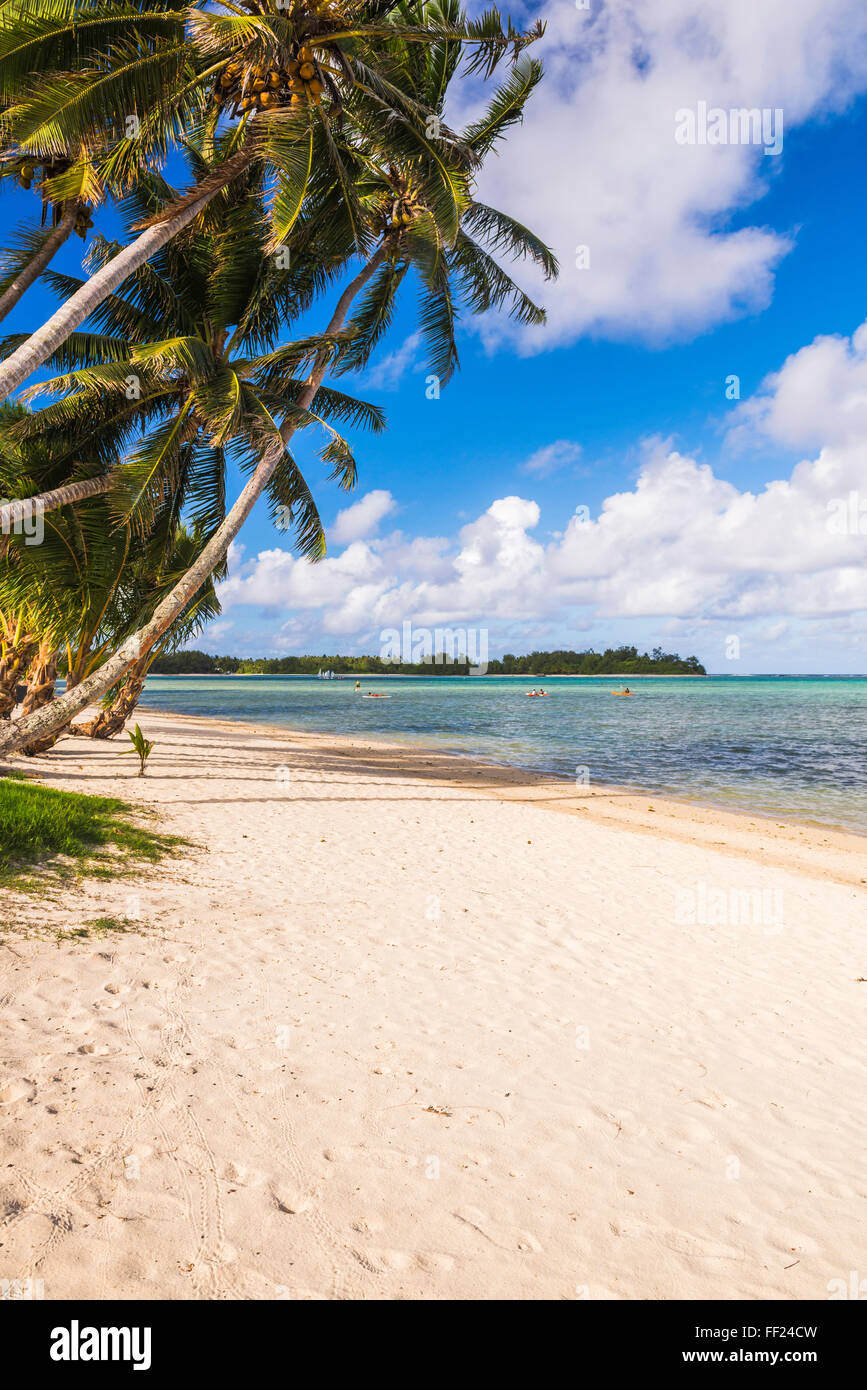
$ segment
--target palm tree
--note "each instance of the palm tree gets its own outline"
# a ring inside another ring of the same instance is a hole
[[[133,538],[130,526],[113,527],[106,500],[100,500],[55,511],[48,520],[42,545],[32,548],[18,537],[12,538],[0,567],[0,608],[5,613],[26,613],[35,634],[35,650],[26,675],[22,718],[52,702],[60,665],[64,667],[67,690],[71,690],[102,665],[107,655],[136,629],[200,551],[203,538],[199,528],[174,527],[168,507],[164,507],[150,534]],[[208,583],[178,616],[166,634],[163,646],[185,641],[221,611],[212,582]],[[48,750],[65,729],[63,725],[23,747],[28,756]],[[99,732],[113,719],[108,711],[105,719],[98,715],[93,727]]]
[[[66,475],[67,482],[26,497],[26,504],[42,511],[106,492],[117,520],[149,526],[155,507],[170,495],[175,522],[185,512],[211,532],[223,518],[227,452],[244,465],[257,450],[261,427],[273,414],[320,426],[327,435],[322,455],[343,488],[354,486],[355,465],[351,449],[331,421],[381,430],[385,424],[379,409],[334,390],[321,389],[306,413],[294,405],[302,384],[286,373],[274,381],[274,348],[283,323],[298,316],[308,306],[317,286],[353,252],[351,229],[341,225],[339,201],[334,194],[310,220],[308,241],[327,216],[330,252],[322,232],[316,232],[318,259],[301,249],[289,270],[267,250],[268,230],[256,175],[252,171],[223,193],[193,231],[182,234],[127,280],[123,293],[109,297],[94,317],[94,331],[73,334],[51,360],[67,370],[24,394],[31,397],[44,393],[61,397],[36,415],[21,411],[10,433],[49,465],[31,473],[38,490]],[[268,486],[272,504],[283,517],[291,513],[300,550],[311,557],[322,553],[325,540],[311,491],[288,451]],[[156,174],[130,200],[130,216],[171,200],[175,192]],[[93,263],[105,263],[118,253],[119,247],[96,236],[89,255]],[[79,281],[50,271],[47,278],[61,297],[73,293]],[[281,348],[276,358],[281,364],[306,352],[304,343]],[[190,149],[189,158],[201,169],[202,158]]]
[[[421,287],[420,323],[436,373],[445,381],[457,366],[456,325],[461,304],[475,313],[502,306],[524,321],[542,321],[543,313],[514,283],[491,253],[505,251],[535,260],[550,277],[557,269],[551,253],[524,226],[472,198],[473,174],[501,134],[517,119],[540,74],[539,64],[521,64],[495,95],[485,115],[454,141],[444,142],[440,155],[452,199],[442,199],[442,182],[433,185],[429,160],[410,144],[360,128],[353,168],[352,197],[341,200],[342,224],[354,219],[366,251],[360,268],[341,294],[327,327],[319,337],[279,348],[257,363],[254,374],[258,391],[291,391],[292,405],[278,424],[263,398],[264,409],[248,422],[248,434],[258,460],[247,484],[194,563],[136,633],[94,675],[56,701],[56,710],[38,712],[23,730],[0,738],[0,753],[13,750],[23,738],[56,728],[101,694],[150,649],[224,556],[256,501],[285,463],[288,445],[297,427],[309,420],[329,366],[339,372],[363,367],[391,320],[398,288],[413,274]],[[419,86],[434,96],[439,113],[458,59],[445,41],[419,55],[403,37],[395,36],[389,46],[392,73],[408,87]],[[299,220],[298,243],[329,225],[307,211]],[[423,1],[405,10],[424,19],[427,7]],[[363,291],[364,297],[350,318],[351,306]]]
[[[187,8],[141,0],[133,7],[104,0],[45,0],[46,14],[35,15],[29,0],[10,0],[0,16],[0,98],[8,103],[0,134],[19,151],[60,149],[113,132],[113,147],[101,165],[103,175],[130,186],[185,133],[198,130],[211,134],[225,121],[238,121],[222,162],[145,226],[136,240],[106,264],[0,366],[0,398],[10,395],[126,278],[200,214],[217,192],[261,158],[277,178],[272,230],[275,247],[287,239],[302,208],[314,169],[329,165],[340,180],[349,207],[355,206],[351,176],[354,150],[342,138],[347,115],[355,128],[387,133],[395,155],[410,147],[428,163],[439,204],[451,203],[455,224],[459,204],[450,171],[425,126],[430,112],[405,85],[406,48],[414,44],[442,48],[474,45],[468,66],[489,74],[504,55],[517,53],[541,33],[540,25],[526,35],[502,24],[496,10],[459,25],[443,19],[444,7],[387,0],[203,0]],[[119,112],[133,121],[133,134],[120,139]]]
[[[88,722],[68,725],[68,732],[74,736],[107,739],[121,732],[137,704],[145,684],[149,669],[158,656],[177,650],[197,635],[221,610],[212,579],[203,587],[157,643],[126,671],[117,685],[107,691],[98,714]],[[201,537],[197,530],[181,526],[176,530],[170,551],[157,567],[150,566],[140,570],[140,581],[136,589],[125,589],[124,596],[127,611],[125,631],[133,630],[152,612],[157,603],[194,561],[201,547]],[[131,598],[136,600],[136,609],[131,608]]]
[[[27,290],[41,275],[74,230],[84,240],[93,224],[93,212],[105,199],[107,193],[118,191],[108,187],[98,176],[93,152],[86,149],[66,152],[63,156],[30,154],[9,156],[0,162],[0,180],[14,180],[28,191],[37,177],[41,202],[41,224],[24,223],[12,236],[11,243],[0,259],[0,320],[6,317]]]
[[[18,691],[22,687],[26,673],[36,652],[37,640],[29,613],[25,610],[14,611],[0,606],[0,721],[8,719],[18,700]]]

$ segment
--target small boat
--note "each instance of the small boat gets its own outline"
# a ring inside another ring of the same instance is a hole
[[[387,694],[381,693],[369,693],[362,696],[362,698],[367,699],[376,699],[391,698],[391,696]]]

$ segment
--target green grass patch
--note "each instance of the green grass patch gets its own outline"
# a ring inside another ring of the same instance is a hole
[[[46,787],[15,777],[0,777],[0,885],[25,890],[37,889],[73,875],[116,876],[150,864],[188,844],[182,837],[161,834],[140,824],[142,813],[118,798],[77,793]]]
[[[57,940],[101,939],[109,933],[124,933],[131,930],[140,931],[143,923],[124,917],[104,916],[99,918],[89,919],[77,927],[66,929],[57,929],[55,933]]]

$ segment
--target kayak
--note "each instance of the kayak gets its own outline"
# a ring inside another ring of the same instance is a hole
[[[391,696],[386,694],[368,694],[361,697],[367,699],[372,699],[391,698]]]

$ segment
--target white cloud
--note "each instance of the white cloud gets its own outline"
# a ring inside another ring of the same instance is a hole
[[[545,477],[577,461],[581,454],[581,446],[573,441],[560,439],[535,451],[521,467],[521,471],[528,474]]]
[[[357,502],[340,511],[329,533],[329,539],[338,545],[365,538],[375,532],[381,520],[395,509],[395,502],[390,492],[386,490],[375,490],[368,493]]]
[[[744,145],[684,146],[675,142],[675,112],[705,101],[711,106],[783,109],[785,133],[812,118],[843,110],[854,94],[867,88],[867,9],[861,0],[702,0],[623,0],[582,11],[566,0],[551,0],[540,11],[548,30],[536,49],[545,62],[546,77],[529,102],[523,127],[511,131],[482,174],[480,196],[523,220],[555,248],[562,264],[559,283],[534,287],[549,311],[548,327],[528,330],[492,317],[484,328],[494,341],[509,334],[526,350],[542,349],[589,332],[655,340],[686,336],[768,304],[775,267],[792,245],[788,234],[758,224],[731,231],[727,217],[757,200],[789,154],[765,157],[760,147]],[[590,248],[590,269],[576,269],[576,247]],[[531,282],[527,269],[519,264],[519,280]]]
[[[780,371],[766,377],[755,396],[739,406],[730,437],[735,444],[749,443],[756,434],[767,436],[772,441],[797,448],[813,448],[819,445],[845,445],[867,441],[867,326],[867,322],[858,328],[851,339],[840,335],[818,337],[810,344],[788,357]]]
[[[384,355],[367,368],[361,380],[365,390],[371,391],[375,390],[388,391],[396,390],[405,374],[416,365],[421,339],[421,333],[413,333],[406,338],[399,348]]]
[[[267,614],[290,615],[293,640],[304,646],[303,634],[334,633],[368,646],[382,628],[410,619],[420,625],[477,625],[505,636],[520,629],[531,643],[542,634],[557,645],[592,625],[654,621],[656,631],[740,631],[750,624],[762,645],[792,640],[791,623],[819,622],[825,632],[858,631],[867,602],[867,417],[862,413],[867,325],[849,340],[820,338],[791,358],[764,386],[749,428],[765,428],[773,438],[786,424],[780,406],[800,382],[803,407],[798,429],[809,436],[827,426],[833,440],[755,493],[740,489],[701,462],[658,440],[647,443],[635,486],[607,497],[595,519],[573,516],[565,530],[544,543],[534,535],[542,517],[537,502],[514,495],[497,499],[453,538],[408,537],[399,531],[375,540],[369,534],[396,505],[389,492],[373,492],[342,514],[335,529],[347,548],[314,566],[281,550],[268,550],[235,568],[219,593],[226,610],[255,607]],[[830,407],[824,395],[829,355],[838,364]]]

